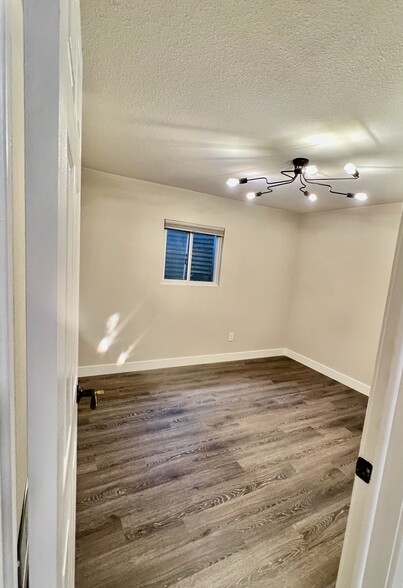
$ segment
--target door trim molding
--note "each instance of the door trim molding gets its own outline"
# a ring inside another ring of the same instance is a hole
[[[24,53],[25,163],[26,294],[26,335],[29,497],[28,503],[29,567],[29,584],[31,588],[53,588],[59,585],[60,556],[58,549],[56,526],[51,524],[57,517],[58,497],[58,479],[54,474],[58,467],[58,448],[55,442],[60,424],[57,410],[58,390],[58,339],[57,324],[59,203],[58,199],[59,127],[60,16],[61,1],[43,2],[24,0]]]
[[[6,586],[17,586],[17,535],[15,427],[14,366],[13,315],[13,261],[12,205],[13,201],[11,127],[12,123],[11,104],[11,77],[12,73],[11,62],[11,6],[9,1],[0,3],[0,176],[0,274],[1,278],[0,283],[0,584]]]

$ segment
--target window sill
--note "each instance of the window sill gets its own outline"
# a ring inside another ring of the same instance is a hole
[[[196,286],[207,287],[218,287],[218,283],[214,282],[201,282],[182,280],[162,280],[160,285],[168,285],[185,286],[198,287]]]

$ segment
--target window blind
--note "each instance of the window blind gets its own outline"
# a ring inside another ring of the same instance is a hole
[[[193,238],[192,257],[191,262],[190,281],[209,282],[213,282],[214,278],[214,271],[216,255],[217,236],[208,234],[198,233],[194,233]]]
[[[174,230],[168,230],[167,233],[166,247],[165,266],[164,278],[167,279],[182,280],[186,280],[187,276],[189,242],[190,234],[185,232]]]

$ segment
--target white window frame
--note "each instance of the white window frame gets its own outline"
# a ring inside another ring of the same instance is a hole
[[[166,219],[164,223],[164,232],[165,232],[162,283],[164,285],[198,286],[217,287],[219,283],[221,269],[223,242],[225,232],[225,228],[186,223],[181,221],[174,221]],[[208,234],[213,235],[217,238],[217,243],[214,262],[214,271],[213,280],[210,282],[190,280],[193,246],[194,233]],[[166,254],[168,230],[180,230],[189,233],[189,245],[188,254],[187,273],[186,278],[181,280],[169,279],[165,279],[165,272]]]

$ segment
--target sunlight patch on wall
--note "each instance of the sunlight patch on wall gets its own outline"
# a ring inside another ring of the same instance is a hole
[[[119,323],[120,317],[120,313],[114,313],[107,319],[105,328],[106,332],[105,336],[102,338],[97,347],[97,352],[101,354],[105,353],[114,342],[118,333],[117,328]]]
[[[143,338],[147,331],[148,331],[149,327],[147,327],[139,336],[125,351],[121,352],[116,362],[116,365],[120,366],[124,365],[131,355],[136,346],[138,345]]]

